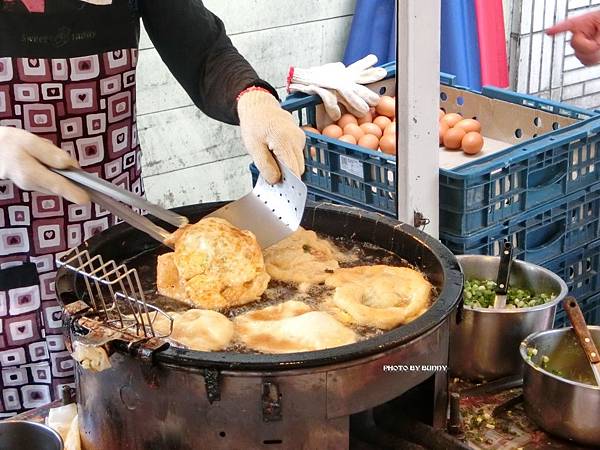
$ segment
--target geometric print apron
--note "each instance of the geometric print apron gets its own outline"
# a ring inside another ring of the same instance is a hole
[[[54,281],[57,269],[55,259],[66,251],[119,221],[96,204],[74,205],[54,196],[21,190],[9,181],[0,179],[0,419],[43,405],[57,398],[63,385],[72,385],[74,364],[65,347],[61,329],[61,312],[55,298]],[[0,58],[0,125],[22,128],[50,140],[78,160],[82,169],[95,174],[139,195],[143,195],[140,154],[135,116],[135,86],[138,49],[130,48],[81,57],[65,58]]]

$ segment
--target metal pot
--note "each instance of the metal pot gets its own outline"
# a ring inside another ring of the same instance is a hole
[[[531,333],[548,329],[552,327],[558,303],[567,295],[568,290],[565,282],[553,273],[537,265],[521,261],[515,260],[512,265],[510,284],[517,287],[526,288],[535,292],[553,292],[557,297],[549,303],[530,308],[512,308],[500,309],[463,307],[462,316],[451,321],[450,348],[450,370],[453,376],[475,380],[489,380],[522,373],[523,367],[519,353],[519,346],[522,340]],[[463,270],[465,279],[476,279],[495,280],[498,272],[499,257],[472,255],[456,256]]]
[[[600,387],[571,380],[579,375],[586,374],[593,381],[593,376],[587,358],[578,343],[572,328],[563,328],[534,333],[527,337],[520,346],[520,355],[525,364],[523,391],[526,411],[530,418],[549,433],[596,448],[600,448]],[[551,369],[558,370],[571,379],[560,376],[540,367],[543,355],[549,357]],[[600,326],[588,326],[596,345],[600,346]],[[538,352],[530,357],[527,348],[535,348]]]
[[[170,347],[141,358],[132,354],[126,345],[112,342],[111,369],[95,374],[76,365],[79,417],[84,448],[109,450],[157,448],[195,449],[200,441],[205,448],[302,448],[348,448],[349,415],[387,402],[426,380],[433,379],[434,391],[430,400],[435,422],[439,427],[445,422],[447,373],[431,366],[446,366],[448,355],[449,316],[457,306],[462,293],[463,279],[456,258],[436,240],[414,228],[383,216],[348,207],[312,204],[307,206],[302,226],[332,236],[349,238],[373,244],[395,253],[423,270],[439,293],[429,310],[411,323],[355,344],[320,351],[278,355],[225,352],[201,352]],[[93,238],[83,245],[91,254],[135,266],[135,256],[143,252],[151,256],[164,251],[148,237],[125,224],[120,224]],[[84,283],[71,272],[60,268],[56,281],[56,291],[61,302],[67,304],[83,297]],[[223,204],[206,204],[178,209],[180,213],[195,221]],[[153,267],[138,267],[141,276],[151,279],[156,275]],[[78,339],[77,326],[71,326],[70,339]]]
[[[47,450],[63,450],[63,442],[59,434],[52,429],[39,423],[24,421],[2,421],[0,424],[0,449],[24,449]]]

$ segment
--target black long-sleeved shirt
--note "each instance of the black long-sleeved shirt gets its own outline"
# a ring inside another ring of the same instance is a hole
[[[137,47],[140,33],[140,18],[162,59],[196,105],[205,113],[214,119],[228,123],[238,124],[235,96],[247,87],[253,85],[265,87],[277,96],[275,90],[265,81],[261,79],[242,55],[235,49],[227,35],[222,21],[205,7],[201,0],[113,0],[112,5],[102,6],[89,4],[78,0],[0,0],[0,57],[65,58],[95,54],[116,49]]]

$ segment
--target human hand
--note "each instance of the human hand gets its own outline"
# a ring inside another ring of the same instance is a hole
[[[574,17],[561,22],[546,30],[546,33],[551,36],[568,31],[572,32],[571,45],[575,52],[575,56],[581,61],[581,63],[587,66],[596,64],[600,62],[600,11],[595,11],[589,13]]]
[[[340,62],[307,69],[291,68],[288,78],[288,88],[290,92],[301,92],[313,95],[319,95],[323,101],[326,111],[333,121],[338,120],[341,116],[341,111],[338,103],[343,104],[349,112],[358,117],[363,117],[368,113],[371,106],[376,106],[379,100],[379,95],[362,85],[381,80],[387,75],[387,71],[382,68],[373,67],[377,62],[377,58],[374,54],[368,56],[346,67]]]
[[[242,137],[245,146],[261,174],[266,181],[272,184],[279,182],[281,174],[273,154],[284,164],[297,175],[301,176],[304,171],[304,157],[303,153],[306,136],[296,123],[290,113],[282,109],[276,98],[271,94],[261,90],[252,90],[242,94],[238,102],[238,112]]]
[[[71,167],[78,167],[78,163],[63,150],[52,144],[49,140],[41,138],[24,130],[10,127],[0,127],[0,179],[9,179],[21,189],[61,196],[74,203],[82,204],[90,201],[89,197],[85,191],[75,185],[64,177],[49,170],[49,168],[64,169]]]

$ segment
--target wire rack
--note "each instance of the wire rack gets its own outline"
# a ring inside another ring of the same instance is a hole
[[[128,268],[124,263],[119,265],[113,260],[105,261],[101,255],[91,255],[88,250],[81,250],[75,249],[57,261],[57,266],[67,268],[79,276],[83,280],[87,297],[82,299],[93,310],[86,313],[87,318],[91,315],[103,325],[122,334],[141,340],[155,338],[166,338],[172,333],[173,325],[173,318],[157,307],[146,302],[144,294],[137,270]]]

